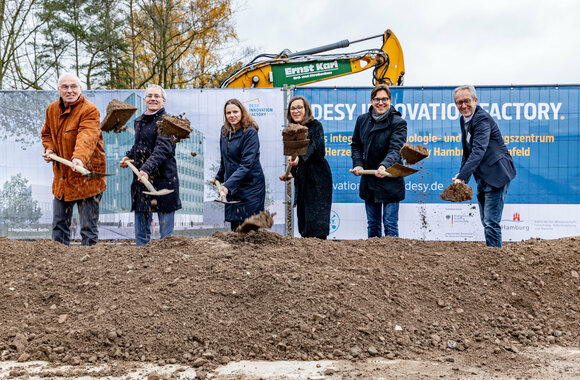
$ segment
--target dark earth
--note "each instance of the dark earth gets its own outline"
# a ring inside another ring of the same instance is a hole
[[[471,200],[473,196],[473,189],[468,185],[462,182],[457,182],[459,183],[454,183],[450,184],[447,188],[445,188],[441,195],[440,194],[441,199],[452,202],[461,202]]]
[[[195,367],[201,377],[227,362],[243,360],[298,360],[345,359],[355,363],[371,358],[427,360],[466,363],[491,373],[515,374],[520,378],[543,361],[519,355],[523,350],[550,347],[578,348],[580,333],[580,237],[551,240],[533,239],[516,243],[505,243],[503,249],[485,247],[483,242],[434,242],[387,238],[350,241],[329,241],[287,237],[259,229],[246,234],[217,232],[207,238],[172,237],[140,247],[102,242],[93,247],[67,246],[49,241],[18,241],[0,237],[0,360],[37,361],[74,365],[140,361],[181,364]],[[360,378],[360,372],[333,373],[340,378]]]

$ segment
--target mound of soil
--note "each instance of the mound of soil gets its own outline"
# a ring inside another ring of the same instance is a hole
[[[67,246],[48,241],[15,241],[0,237],[0,351],[2,360],[48,360],[67,364],[96,363],[116,359],[189,364],[205,371],[232,360],[253,359],[280,360],[350,359],[359,360],[375,356],[391,358],[426,358],[453,355],[470,359],[474,363],[515,368],[518,362],[513,357],[523,346],[578,345],[580,334],[580,278],[580,237],[547,241],[534,239],[519,243],[506,243],[503,249],[485,247],[483,242],[427,242],[390,238],[349,241],[324,241],[316,239],[296,239],[261,230],[248,233],[214,233],[211,237],[192,239],[175,236],[144,246],[99,244],[93,247]]]
[[[472,188],[463,182],[453,183],[446,188],[440,195],[441,199],[446,201],[457,202],[461,202],[471,200],[473,196],[473,192]]]
[[[407,165],[411,165],[415,164],[428,157],[429,155],[428,149],[422,144],[419,144],[415,146],[411,145],[412,144],[405,143],[401,149],[400,153],[402,157]]]

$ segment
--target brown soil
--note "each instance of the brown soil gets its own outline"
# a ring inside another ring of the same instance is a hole
[[[293,141],[306,140],[308,133],[308,127],[298,124],[293,123],[289,123],[282,131],[283,141]]]
[[[126,130],[128,128],[125,125],[136,111],[138,108],[120,100],[114,99],[108,103],[105,117],[101,125],[101,130],[105,132],[113,131],[115,133],[120,133]]]
[[[401,149],[400,153],[402,157],[407,165],[411,165],[415,164],[428,157],[429,153],[427,149],[424,145],[420,144],[414,146],[410,144],[405,143]]]
[[[18,241],[0,238],[0,360],[49,360],[55,363],[78,364],[136,360],[193,365],[204,374],[223,363],[240,360],[284,360],[349,359],[356,361],[377,357],[408,359],[434,359],[488,368],[493,372],[519,374],[538,364],[517,354],[526,347],[578,346],[580,339],[580,238],[506,243],[503,249],[485,247],[483,242],[428,242],[391,238],[350,241],[325,241],[314,239],[296,239],[261,230],[248,233],[214,233],[211,237],[192,239],[176,236],[141,247],[100,243],[94,247],[65,246],[49,241]]]
[[[260,228],[271,228],[275,222],[273,218],[277,213],[271,213],[267,210],[265,210],[244,220],[244,222],[238,227],[236,231],[242,233],[246,233],[257,230]]]
[[[464,183],[461,182],[457,183],[453,183],[444,190],[440,196],[444,200],[454,202],[461,202],[471,200],[473,195],[473,191],[471,187]]]
[[[190,126],[191,124],[189,120],[181,115],[176,116],[172,116],[164,114],[161,121],[157,122],[158,129],[158,133],[164,136],[170,136],[173,142],[178,142],[184,139],[189,138],[192,130]]]

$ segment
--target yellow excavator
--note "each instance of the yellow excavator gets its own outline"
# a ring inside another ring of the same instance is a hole
[[[293,53],[286,49],[279,54],[260,54],[249,63],[232,74],[221,84],[221,88],[259,88],[291,86],[291,85],[300,86],[315,82],[352,74],[374,67],[373,74],[373,86],[382,83],[392,86],[399,86],[403,84],[403,77],[405,73],[402,48],[395,34],[391,30],[387,30],[382,34],[361,39],[351,42],[344,40],[331,44]],[[320,53],[336,49],[348,47],[348,45],[379,37],[383,37],[383,46],[379,49],[370,49],[354,53],[320,55]]]

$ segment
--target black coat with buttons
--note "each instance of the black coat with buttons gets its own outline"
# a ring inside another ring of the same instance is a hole
[[[168,213],[181,209],[182,205],[179,195],[179,184],[177,166],[175,158],[175,144],[171,142],[169,137],[165,137],[157,133],[157,121],[161,121],[166,109],[162,109],[151,115],[143,114],[135,119],[134,125],[135,133],[135,141],[133,146],[125,155],[133,160],[134,167],[149,174],[149,181],[156,190],[169,189],[175,191],[167,195],[155,196],[144,194],[147,189],[141,182],[137,181],[137,176],[133,174],[133,180],[131,185],[132,211],[145,212],[155,212]]]
[[[371,115],[372,106],[368,112],[358,117],[353,134],[351,146],[352,152],[353,167],[360,166],[364,169],[375,170],[381,165],[387,168],[396,163],[402,163],[400,151],[407,138],[407,124],[398,111],[391,105],[384,120],[375,122]],[[359,195],[365,201],[390,203],[402,201],[405,197],[405,185],[403,177],[388,177],[380,178],[370,175],[362,175],[360,182]]]

